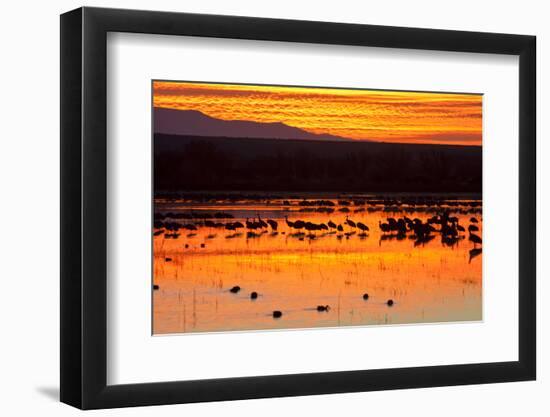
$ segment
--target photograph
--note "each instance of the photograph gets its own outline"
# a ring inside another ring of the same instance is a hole
[[[152,80],[153,217],[152,222],[152,327],[154,335],[220,332],[483,321],[482,248],[483,215],[482,192],[482,94],[386,90],[354,88],[266,85],[170,80]]]

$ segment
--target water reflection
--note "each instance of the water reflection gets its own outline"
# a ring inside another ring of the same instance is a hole
[[[219,199],[203,201],[197,199],[155,200],[154,273],[153,325],[155,333],[247,330],[402,323],[481,320],[482,213],[480,200],[472,198],[384,198],[368,196],[349,198],[316,198]]]

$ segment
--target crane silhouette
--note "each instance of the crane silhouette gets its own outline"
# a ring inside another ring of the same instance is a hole
[[[482,253],[482,249],[480,248],[474,248],[469,251],[469,263],[471,263],[472,259],[476,257]]]
[[[391,231],[390,226],[388,223],[382,223],[379,219],[379,227],[380,229],[383,233],[387,233]]]
[[[349,226],[353,228],[356,228],[356,223],[347,216],[346,215],[346,219],[345,223]]]
[[[288,220],[288,216],[285,216],[285,220],[288,227],[290,228],[294,228],[294,225],[296,223]]]
[[[254,220],[250,221],[247,217],[245,224],[246,222],[246,228],[248,229],[255,230],[261,228],[261,226],[258,222],[252,221]]]
[[[278,227],[278,223],[274,220],[268,219],[267,222],[271,227],[273,231],[277,231]]]
[[[298,230],[300,230],[304,228],[306,223],[302,220],[297,220],[293,222],[288,220],[288,216],[285,216],[286,224],[287,222],[288,227]]]
[[[475,249],[478,244],[481,245],[482,243],[482,238],[477,235],[470,232],[469,239],[471,241],[474,243],[474,247]]]
[[[259,224],[261,228],[267,228],[268,226],[268,224],[260,218],[259,212],[257,215],[258,217],[258,224]]]

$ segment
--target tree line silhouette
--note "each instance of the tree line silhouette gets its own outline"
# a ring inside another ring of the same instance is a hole
[[[337,142],[239,138],[195,137],[154,134],[154,182],[156,191],[211,191],[215,190],[286,191],[321,191],[354,192],[360,191],[397,192],[481,192],[482,182],[482,158],[481,147],[395,144],[368,142]]]

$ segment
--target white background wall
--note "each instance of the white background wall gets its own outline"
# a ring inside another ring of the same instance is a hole
[[[34,1],[8,2],[3,3],[0,25],[1,37],[0,86],[0,177],[2,196],[0,203],[0,290],[0,319],[2,334],[0,346],[0,408],[2,415],[74,415],[78,411],[58,402],[59,270],[59,14],[82,5],[76,1],[62,0],[55,3]],[[232,415],[263,415],[270,416],[311,414],[380,415],[438,416],[491,415],[509,416],[537,412],[539,416],[550,409],[545,393],[550,392],[550,367],[547,355],[550,339],[550,327],[546,322],[550,318],[548,278],[550,267],[545,256],[550,248],[550,222],[540,214],[550,209],[550,193],[543,189],[549,179],[550,167],[541,165],[550,155],[550,147],[541,140],[548,132],[548,121],[542,120],[550,95],[550,84],[542,74],[548,71],[550,55],[550,29],[545,2],[525,0],[520,2],[463,0],[458,2],[393,0],[388,2],[314,1],[283,0],[267,2],[252,0],[205,0],[194,2],[159,0],[89,1],[85,5],[221,14],[348,22],[357,23],[532,34],[538,36],[538,206],[539,210],[538,287],[538,338],[539,361],[537,382],[336,395],[113,410],[94,413],[101,415],[180,415],[184,413],[195,416]]]

